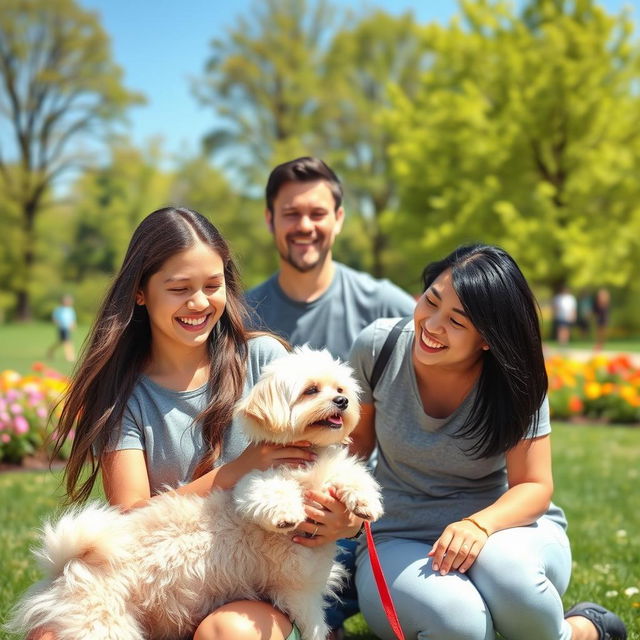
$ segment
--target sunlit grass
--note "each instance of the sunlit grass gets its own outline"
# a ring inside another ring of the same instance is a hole
[[[554,500],[565,509],[570,523],[569,534],[572,542],[574,565],[572,581],[564,600],[566,606],[582,600],[594,600],[618,612],[628,625],[630,640],[640,640],[640,594],[633,591],[640,588],[640,509],[638,485],[640,478],[640,427],[574,426],[555,424],[553,439],[556,494]],[[28,550],[35,542],[37,529],[45,516],[56,512],[61,502],[60,473],[25,472],[0,474],[0,565],[2,573],[0,584],[0,620],[4,620],[8,609],[22,591],[40,576]],[[347,621],[348,639],[373,640],[360,615]],[[10,638],[0,630],[0,639]]]
[[[58,348],[51,359],[46,358],[47,350],[57,339],[57,333],[53,323],[35,322],[23,324],[0,324],[0,371],[7,369],[12,369],[24,375],[30,373],[34,362],[44,362],[47,366],[67,375],[71,373],[73,365],[64,359],[62,349]],[[77,354],[88,331],[88,327],[82,326],[73,332],[72,338]]]

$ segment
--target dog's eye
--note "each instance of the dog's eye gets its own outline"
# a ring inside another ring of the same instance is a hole
[[[337,389],[337,393],[338,393],[342,394],[343,392],[343,388],[339,387]]]
[[[320,391],[319,390],[317,386],[313,385],[304,390],[303,394],[308,395],[312,395],[316,394]]]

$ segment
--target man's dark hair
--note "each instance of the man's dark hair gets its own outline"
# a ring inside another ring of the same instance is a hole
[[[311,182],[322,180],[327,182],[335,202],[335,211],[342,205],[343,191],[340,181],[332,169],[320,159],[312,157],[302,157],[280,164],[273,169],[268,179],[265,192],[267,209],[273,214],[273,203],[279,191],[286,182]]]

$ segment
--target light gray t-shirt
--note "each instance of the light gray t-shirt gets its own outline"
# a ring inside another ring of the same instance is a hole
[[[136,384],[125,409],[120,437],[117,443],[109,448],[113,450],[134,449],[145,451],[152,495],[162,491],[165,486],[174,487],[190,482],[194,470],[205,450],[200,425],[193,420],[207,405],[207,385],[191,391],[175,391],[162,387],[143,374]],[[249,340],[247,369],[243,393],[244,398],[257,381],[265,365],[286,353],[284,347],[272,337],[260,336]],[[214,466],[222,465],[236,458],[247,447],[247,439],[234,420],[224,435],[221,454]]]
[[[372,394],[369,382],[375,361],[389,332],[398,319],[381,319],[366,328],[355,341],[349,359],[364,390],[360,402],[375,405],[375,427],[379,456],[375,474],[382,487],[385,512],[381,520],[373,524],[373,530],[382,540],[386,536],[418,539],[433,543],[447,525],[486,507],[508,490],[505,454],[477,459],[466,453],[475,442],[467,437],[456,437],[470,412],[476,392],[474,387],[459,407],[448,418],[436,419],[425,414],[420,397],[411,355],[415,327],[411,321],[402,331],[385,369]],[[544,401],[539,413],[538,436],[549,434],[550,430],[548,401]],[[552,504],[547,515],[563,526],[567,524],[561,509]]]
[[[335,272],[331,285],[323,295],[311,302],[298,302],[288,297],[279,285],[277,273],[263,283],[248,291],[246,295],[247,301],[254,312],[252,321],[254,328],[271,331],[283,337],[295,346],[306,344],[314,348],[327,348],[334,356],[345,360],[354,340],[363,328],[378,318],[411,315],[416,304],[413,298],[388,280],[378,280],[365,273],[357,271],[339,263],[335,263]]]

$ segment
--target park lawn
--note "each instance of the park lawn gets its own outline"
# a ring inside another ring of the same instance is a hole
[[[24,375],[30,373],[34,362],[41,362],[55,370],[66,375],[71,373],[74,364],[65,361],[61,346],[54,354],[53,358],[47,359],[46,354],[49,347],[57,341],[57,331],[52,323],[38,322],[22,324],[0,324],[0,371],[7,369],[15,370]],[[72,333],[72,338],[77,352],[78,352],[88,331],[88,326],[80,326]]]
[[[612,338],[606,341],[604,348],[605,352],[624,353],[632,352],[633,353],[640,353],[640,338],[631,338]],[[590,351],[594,349],[594,340],[590,340],[579,338],[572,338],[568,345],[560,346],[556,340],[546,340],[545,344],[553,348],[564,348],[569,350],[573,349]]]
[[[640,480],[640,427],[580,426],[557,424],[553,432],[554,472],[556,488],[555,501],[565,508],[570,523],[569,534],[572,542],[574,567],[572,581],[564,600],[566,607],[582,599],[600,602],[618,612],[629,626],[629,640],[640,640],[640,593],[632,594],[633,588],[640,589],[640,510],[638,506],[638,484]],[[13,472],[0,475],[0,564],[2,575],[0,586],[0,621],[4,620],[8,609],[22,591],[40,575],[28,551],[36,540],[36,530],[44,517],[58,511],[62,492],[60,485],[61,472]],[[347,622],[347,639],[371,640],[375,637],[369,633],[361,616],[356,616]],[[10,638],[0,630],[0,640]]]

